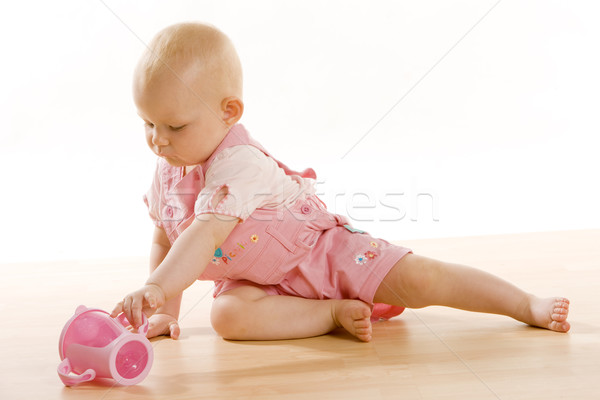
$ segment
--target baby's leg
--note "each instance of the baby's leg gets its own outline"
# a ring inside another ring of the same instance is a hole
[[[376,293],[374,301],[413,308],[419,308],[431,305],[440,305],[472,311],[506,315],[528,324],[565,333],[570,329],[570,324],[566,321],[570,302],[564,298],[538,298],[499,278],[486,272],[461,265],[443,262],[412,254],[408,254],[397,263],[383,280]]]
[[[370,317],[372,312],[367,304],[358,300],[314,300],[291,296],[269,295],[263,290],[255,286],[247,285],[227,291],[217,297],[214,301],[211,312],[211,322],[216,332],[226,339],[239,340],[274,340],[304,338],[322,335],[331,331],[338,327],[342,327],[362,341],[370,341],[372,332]]]

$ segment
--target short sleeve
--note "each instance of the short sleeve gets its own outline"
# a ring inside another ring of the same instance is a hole
[[[275,161],[253,146],[247,145],[237,145],[225,149],[216,156],[205,175],[205,186],[199,194],[195,204],[195,214],[218,214],[236,217],[243,221],[249,217],[256,209],[262,207],[273,195],[273,187],[277,187],[278,180],[286,179],[286,175],[277,165]]]

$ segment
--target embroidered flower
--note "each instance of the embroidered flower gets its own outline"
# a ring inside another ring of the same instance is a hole
[[[372,241],[371,240],[370,244],[372,247],[377,248],[378,246],[378,244],[376,242]]]
[[[219,259],[215,257],[213,258],[212,258],[211,262],[216,265],[219,265],[220,263]]]
[[[355,254],[354,261],[357,263],[355,264],[361,265],[366,263],[367,261],[367,259],[365,255],[363,254],[357,254],[356,256]]]
[[[250,238],[253,243],[256,243],[259,239],[258,235],[255,234],[250,237]]]
[[[373,259],[377,257],[377,254],[371,251],[367,251],[364,255],[365,255],[367,259]]]

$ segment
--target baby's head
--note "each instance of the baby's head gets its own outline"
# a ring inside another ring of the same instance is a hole
[[[196,165],[206,161],[222,140],[232,125],[240,119],[243,113],[241,64],[233,45],[227,36],[212,26],[199,23],[182,23],[167,27],[156,35],[141,58],[135,70],[133,82],[133,96],[140,116],[144,120],[148,144],[155,153],[165,158],[171,165],[178,166]]]

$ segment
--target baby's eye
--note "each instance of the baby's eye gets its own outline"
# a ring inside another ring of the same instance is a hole
[[[144,125],[145,127],[152,128],[154,127],[154,124],[147,122],[145,122]]]
[[[183,125],[181,126],[176,126],[178,127],[170,126],[169,125],[170,130],[175,131],[179,131],[185,128],[186,126],[187,125]]]

